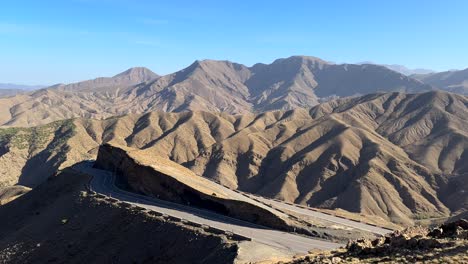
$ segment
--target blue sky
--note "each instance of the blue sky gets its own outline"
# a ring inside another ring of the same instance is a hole
[[[0,5],[0,83],[9,82],[27,84],[49,84],[77,81],[102,76],[111,76],[133,66],[145,66],[160,74],[167,74],[187,66],[197,59],[225,59],[249,65],[258,62],[269,63],[277,58],[295,55],[309,55],[340,63],[367,61],[443,70],[468,67],[468,1],[411,0],[371,1],[360,0],[348,1],[294,1],[206,1],[84,0],[39,1],[5,0]]]

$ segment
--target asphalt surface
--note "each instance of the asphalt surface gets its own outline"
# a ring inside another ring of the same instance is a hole
[[[125,191],[118,188],[114,185],[112,173],[107,171],[92,168],[91,164],[83,164],[74,168],[93,177],[90,184],[90,188],[94,191],[144,208],[150,210],[196,223],[208,226],[250,238],[254,241],[260,243],[280,249],[295,253],[304,254],[313,249],[329,250],[344,246],[341,244],[335,243],[323,240],[315,239],[295,234],[269,229],[265,227],[240,220],[228,217],[204,210],[165,201],[154,198]]]
[[[299,214],[313,217],[331,222],[338,224],[356,229],[370,232],[379,235],[384,235],[394,231],[393,230],[375,226],[360,222],[327,214],[313,210],[305,208],[298,207],[297,205],[293,205],[269,199],[259,196],[249,194],[245,194],[254,199],[256,199],[275,208],[283,209]]]

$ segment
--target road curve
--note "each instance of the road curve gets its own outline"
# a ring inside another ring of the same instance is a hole
[[[107,171],[92,168],[90,163],[77,166],[74,169],[93,177],[90,184],[90,188],[94,191],[144,208],[150,210],[187,220],[196,223],[213,227],[222,230],[230,232],[250,238],[254,241],[260,243],[298,254],[304,254],[313,249],[329,250],[344,246],[340,244],[323,240],[315,239],[295,234],[269,229],[265,227],[240,220],[228,217],[204,210],[165,201],[154,198],[125,191],[114,186],[112,173]]]
[[[384,235],[394,231],[393,230],[380,227],[348,219],[331,215],[317,211],[306,208],[302,208],[292,204],[288,204],[284,202],[280,202],[263,197],[244,193],[248,196],[274,208],[287,210],[299,214],[309,216],[324,220],[349,227],[356,229],[370,232],[379,235]]]

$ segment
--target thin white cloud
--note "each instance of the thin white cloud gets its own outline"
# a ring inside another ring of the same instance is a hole
[[[160,42],[159,41],[149,40],[138,40],[133,42],[138,45],[149,46],[154,46],[152,47],[160,46]]]
[[[149,18],[145,18],[147,19],[143,19],[142,22],[147,25],[165,25],[169,23],[169,21],[164,19],[159,19]]]

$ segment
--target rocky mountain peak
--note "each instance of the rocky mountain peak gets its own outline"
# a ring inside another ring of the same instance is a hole
[[[111,78],[127,78],[131,80],[136,80],[147,81],[155,79],[159,77],[160,76],[149,69],[145,67],[133,67],[123,72],[118,74]]]

